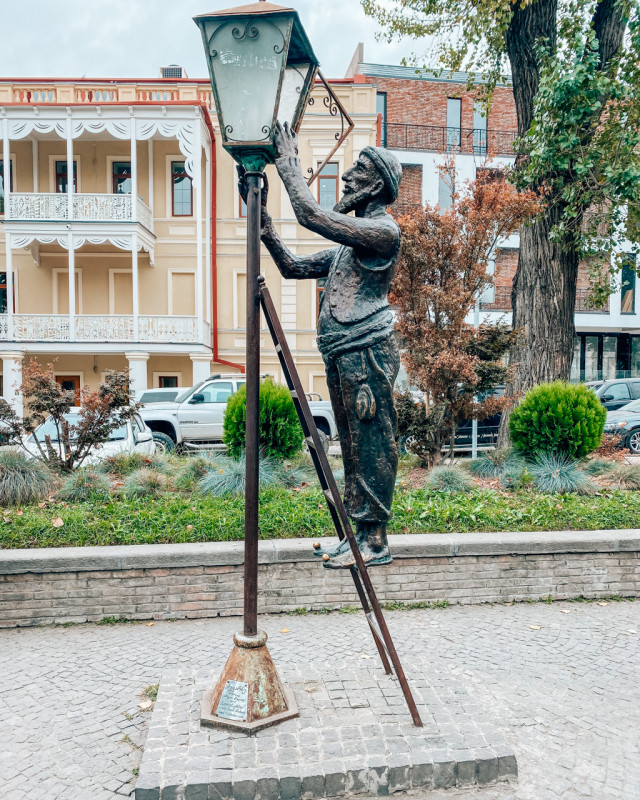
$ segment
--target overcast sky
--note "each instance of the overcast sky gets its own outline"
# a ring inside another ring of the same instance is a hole
[[[194,15],[234,6],[233,0],[58,0],[0,0],[0,17],[3,22],[3,44],[0,50],[0,77],[157,77],[159,66],[175,63],[185,67],[190,77],[206,77],[206,69],[200,35],[192,19]],[[320,62],[323,73],[329,78],[343,77],[357,43],[364,42],[366,62],[399,64],[401,58],[416,48],[411,41],[389,44],[375,41],[376,23],[364,15],[359,0],[294,0],[291,4],[297,9]]]

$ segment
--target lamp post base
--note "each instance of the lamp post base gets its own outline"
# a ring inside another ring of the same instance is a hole
[[[259,630],[256,636],[249,636],[239,633],[234,636],[234,646],[216,686],[203,694],[201,713],[201,724],[250,733],[300,715],[292,691],[282,684],[271,656],[266,646],[267,634]]]

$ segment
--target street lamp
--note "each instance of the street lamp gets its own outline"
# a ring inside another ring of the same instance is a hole
[[[295,10],[261,1],[193,18],[202,34],[224,149],[246,170],[247,204],[246,395],[246,467],[244,587],[244,631],[234,636],[234,647],[215,687],[204,694],[201,719],[203,723],[251,732],[299,714],[292,692],[282,685],[266,645],[267,635],[257,627],[259,461],[260,309],[258,286],[260,267],[260,195],[264,167],[276,159],[274,136],[277,122],[286,123],[297,133],[306,108],[318,68],[318,63]]]

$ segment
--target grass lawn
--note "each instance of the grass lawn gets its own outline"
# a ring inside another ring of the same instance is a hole
[[[117,495],[108,501],[67,504],[54,500],[43,504],[3,510],[0,514],[0,548],[21,548],[242,540],[243,536],[243,497],[203,498],[195,494],[162,494],[154,498],[126,499]],[[640,491],[606,491],[597,496],[543,495],[531,492],[501,493],[480,489],[454,496],[406,488],[397,490],[389,529],[391,533],[440,532],[563,530],[570,529],[615,529],[636,527],[640,518]],[[262,492],[260,514],[261,535],[264,539],[333,536],[330,517],[321,493],[316,489],[297,491],[275,487]]]

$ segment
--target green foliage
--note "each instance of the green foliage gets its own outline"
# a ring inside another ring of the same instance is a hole
[[[609,472],[611,483],[619,489],[632,490],[640,490],[640,465],[619,462],[611,465]]]
[[[540,384],[527,392],[522,402],[511,413],[509,427],[514,448],[528,457],[533,457],[542,452],[555,452],[573,458],[583,458],[598,447],[601,441],[606,417],[606,410],[593,391],[583,385],[573,385],[559,381],[551,383]]]
[[[500,476],[501,483],[504,488],[511,491],[519,491],[530,487],[534,482],[533,476],[524,463],[518,464],[515,460],[507,465]]]
[[[111,485],[108,479],[103,475],[89,468],[82,468],[67,477],[63,484],[61,489],[58,494],[59,499],[74,503],[84,502],[93,498],[97,500],[107,498],[111,490]]]
[[[246,483],[246,461],[244,451],[239,454],[238,458],[232,458],[225,456],[221,456],[216,459],[214,464],[198,482],[198,489],[199,493],[206,496],[221,497],[228,495],[240,495],[244,494]],[[262,454],[259,461],[259,480],[261,488],[279,485],[287,486],[287,476],[283,464],[268,456]]]
[[[289,390],[284,386],[275,383],[270,377],[261,382],[260,391],[259,434],[261,450],[265,455],[283,459],[293,457],[303,449],[303,434]],[[238,458],[245,445],[246,393],[246,385],[242,385],[239,389],[229,400],[226,407],[223,430],[223,440],[227,447],[228,453],[234,458]]]
[[[55,480],[54,476],[45,465],[18,452],[2,449],[0,453],[0,506],[13,506],[36,502],[46,497],[53,487]]]
[[[522,470],[525,465],[524,460],[520,454],[515,452],[511,447],[505,448],[497,448],[482,452],[478,457],[469,464],[469,469],[472,474],[480,478],[501,478],[506,471],[512,474]]]
[[[123,494],[128,497],[136,498],[147,497],[152,497],[167,490],[168,486],[168,481],[166,475],[155,469],[141,468],[128,475],[125,482],[123,490]]]
[[[427,478],[427,487],[436,492],[454,493],[471,491],[473,485],[472,481],[467,473],[457,466],[440,465],[433,468],[430,472]]]
[[[119,478],[124,478],[132,473],[145,467],[150,460],[149,457],[137,452],[131,453],[118,453],[102,460],[98,466],[99,470],[115,476]]]
[[[614,469],[615,463],[606,459],[598,458],[592,458],[583,464],[582,468],[588,475],[604,475],[611,472]]]
[[[185,463],[179,468],[176,475],[175,484],[176,488],[183,490],[191,490],[195,488],[199,480],[205,476],[209,470],[213,468],[216,462],[208,455],[197,455],[187,458]]]
[[[592,480],[580,467],[578,463],[566,454],[549,452],[539,454],[529,468],[534,480],[535,489],[545,494],[561,494],[574,493],[582,495],[593,494],[597,489]]]

